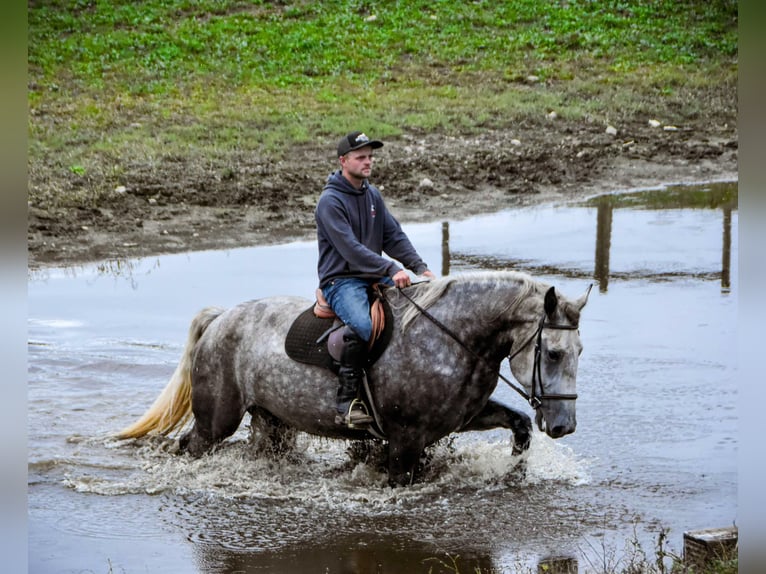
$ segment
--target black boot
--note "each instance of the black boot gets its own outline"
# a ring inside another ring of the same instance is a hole
[[[361,339],[348,327],[344,327],[343,338],[343,346],[340,359],[340,366],[338,374],[339,384],[337,395],[337,410],[336,423],[354,428],[358,426],[368,425],[373,422],[373,418],[368,414],[362,402],[357,399],[359,386],[363,382],[365,361],[367,356],[366,342]]]

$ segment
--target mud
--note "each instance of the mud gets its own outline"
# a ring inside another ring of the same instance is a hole
[[[737,179],[738,143],[736,125],[731,120],[703,117],[672,130],[651,126],[645,118],[618,127],[617,135],[606,133],[605,126],[551,119],[506,130],[457,137],[434,134],[407,134],[386,141],[386,146],[378,152],[371,180],[382,190],[390,209],[403,222],[454,219],[529,203],[571,199],[608,191],[664,184]],[[297,148],[278,162],[246,152],[227,159],[224,165],[213,162],[203,165],[181,158],[168,158],[153,164],[137,162],[128,166],[120,186],[90,207],[61,207],[29,206],[28,229],[29,268],[186,251],[240,247],[314,237],[313,209],[327,175],[337,167],[333,140]],[[58,184],[74,189],[84,184],[79,175],[69,173],[67,180]],[[31,184],[45,176],[32,169]]]

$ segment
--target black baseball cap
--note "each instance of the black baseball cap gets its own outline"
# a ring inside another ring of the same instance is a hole
[[[374,149],[383,147],[383,143],[377,140],[370,140],[368,136],[362,132],[358,131],[354,131],[346,135],[339,141],[337,149],[338,157],[344,156],[349,152],[366,146],[370,146]]]

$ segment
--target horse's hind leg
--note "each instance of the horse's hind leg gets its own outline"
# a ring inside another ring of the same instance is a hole
[[[242,419],[242,415],[236,416],[213,417],[203,416],[195,413],[195,421],[193,427],[179,439],[179,447],[181,452],[186,452],[195,457],[203,455],[236,431]]]
[[[232,382],[235,378],[223,369],[214,371],[216,364],[195,368],[193,373],[192,390],[192,409],[194,416],[194,425],[179,441],[180,450],[196,457],[200,456],[237,431],[245,411],[238,390]]]
[[[528,449],[532,430],[532,423],[530,417],[524,413],[512,409],[493,400],[489,400],[482,411],[459,431],[481,431],[499,427],[511,429],[513,436],[513,454],[518,455]]]
[[[181,452],[185,452],[195,457],[201,456],[213,447],[217,443],[208,434],[202,430],[196,421],[190,430],[180,437],[179,442],[179,448]]]
[[[290,452],[295,448],[297,432],[265,409],[258,407],[254,407],[249,410],[251,415],[250,432],[249,440],[252,448],[258,454],[265,454],[281,456]]]

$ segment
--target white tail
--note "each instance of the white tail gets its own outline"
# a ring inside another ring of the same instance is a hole
[[[136,422],[119,432],[117,439],[139,438],[151,433],[166,435],[184,426],[192,417],[191,384],[191,364],[193,351],[197,343],[206,329],[224,310],[216,307],[208,307],[199,312],[192,321],[189,331],[186,344],[180,361],[175,371],[167,385],[152,405]]]

